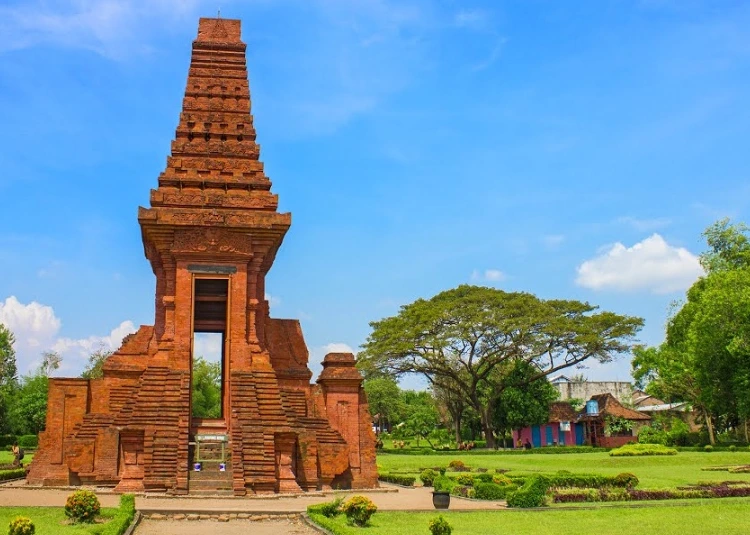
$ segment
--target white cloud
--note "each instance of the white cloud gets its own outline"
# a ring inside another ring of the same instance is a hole
[[[482,272],[475,269],[471,275],[471,281],[482,281],[497,282],[502,281],[506,279],[506,275],[502,271],[495,269],[487,269]]]
[[[575,284],[595,290],[610,289],[621,291],[647,290],[659,294],[685,290],[703,273],[698,257],[686,249],[669,245],[659,234],[654,234],[631,247],[627,247],[618,242],[604,250],[599,256],[584,262],[577,268],[578,276]]]
[[[19,372],[23,374],[31,371],[39,364],[41,354],[45,351],[51,350],[59,352],[63,359],[58,375],[78,375],[85,365],[88,355],[101,347],[107,350],[117,349],[126,335],[136,331],[133,321],[125,321],[104,336],[91,336],[81,339],[58,337],[62,322],[56,315],[52,307],[35,302],[23,304],[14,296],[9,296],[4,302],[0,301],[0,322],[8,327],[14,334],[16,342],[14,346]]]
[[[640,232],[646,232],[669,226],[673,222],[668,218],[664,217],[654,218],[638,218],[630,216],[625,216],[617,218],[616,223],[620,224],[627,225]]]

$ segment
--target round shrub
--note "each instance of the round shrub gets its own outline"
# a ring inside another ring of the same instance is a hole
[[[68,496],[64,510],[66,516],[75,522],[88,523],[92,523],[100,512],[100,503],[95,493],[88,490],[79,490]]]
[[[729,451],[731,452],[735,452],[737,449],[735,445],[730,445],[728,448]]]
[[[452,527],[442,515],[430,521],[429,526],[430,531],[432,535],[451,535],[452,531]]]
[[[709,444],[709,445],[704,446],[704,451],[707,452],[712,452],[714,448],[713,447],[713,446]]]
[[[459,472],[470,471],[470,467],[466,466],[464,462],[460,460],[454,460],[449,463],[449,467],[451,470]]]
[[[456,477],[456,481],[461,485],[468,486],[473,486],[474,482],[474,478],[475,477],[470,474],[462,474]]]
[[[352,497],[343,504],[342,510],[351,524],[362,527],[366,525],[373,514],[377,511],[377,507],[371,500],[366,497],[357,495]]]
[[[420,479],[425,487],[429,487],[433,486],[434,479],[437,477],[437,473],[432,469],[429,468],[422,471],[420,475]]]
[[[9,526],[8,535],[35,535],[35,526],[33,522],[29,518],[20,516],[10,522]]]
[[[631,473],[621,473],[614,477],[613,481],[613,485],[617,487],[629,488],[633,488],[637,486],[639,482],[637,476]]]

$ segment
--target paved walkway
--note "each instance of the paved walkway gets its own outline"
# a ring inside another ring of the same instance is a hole
[[[279,495],[235,498],[231,497],[172,497],[148,495],[136,497],[136,509],[144,513],[155,512],[179,513],[200,512],[292,513],[305,511],[308,505],[329,501],[338,496],[346,497],[355,494],[367,496],[383,511],[392,510],[433,511],[431,490],[423,487],[404,488],[383,484],[382,489],[378,491],[315,493],[311,495],[289,496]],[[0,506],[64,506],[67,497],[74,489],[44,489],[19,486],[0,486]],[[496,510],[504,508],[501,504],[494,502],[469,500],[452,497],[450,510]],[[120,496],[107,492],[97,492],[103,507],[117,507]]]
[[[205,535],[215,533],[221,533],[221,535],[246,535],[250,533],[254,535],[319,535],[319,532],[306,525],[302,521],[286,520],[266,520],[261,522],[243,521],[235,520],[223,523],[206,521],[191,522],[187,521],[146,520],[141,522],[135,532],[138,535]]]

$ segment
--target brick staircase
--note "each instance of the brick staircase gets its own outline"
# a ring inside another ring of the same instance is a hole
[[[211,495],[230,496],[234,494],[233,489],[231,454],[229,444],[224,441],[222,450],[222,441],[200,441],[200,453],[201,471],[194,471],[196,446],[191,445],[189,450],[190,466],[188,477],[188,487],[190,495]],[[225,471],[220,471],[219,466],[222,462],[226,463]]]

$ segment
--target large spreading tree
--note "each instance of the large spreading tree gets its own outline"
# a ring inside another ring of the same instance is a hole
[[[359,356],[363,367],[398,376],[406,374],[421,374],[433,385],[459,396],[479,414],[488,447],[495,446],[493,413],[507,386],[500,371],[517,362],[525,362],[533,365],[535,371],[524,380],[524,385],[563,369],[582,364],[591,359],[605,362],[630,349],[632,340],[643,324],[642,319],[599,310],[590,304],[571,300],[543,300],[529,293],[504,291],[485,287],[463,285],[439,294],[428,300],[420,299],[411,304],[403,306],[397,315],[371,323],[372,331]]]

